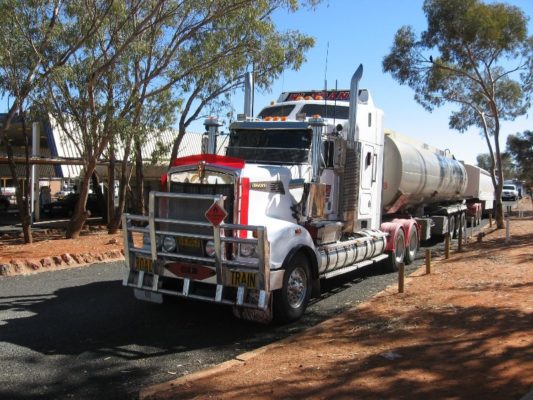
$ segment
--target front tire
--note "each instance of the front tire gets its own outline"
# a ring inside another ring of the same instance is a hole
[[[311,279],[309,263],[306,257],[302,254],[298,252],[290,261],[285,271],[283,281],[283,285],[281,289],[274,292],[274,317],[278,323],[286,324],[300,319],[307,307],[311,294]]]

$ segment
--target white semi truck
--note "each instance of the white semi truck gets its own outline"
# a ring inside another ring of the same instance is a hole
[[[382,110],[376,108],[368,90],[357,88],[363,71],[361,65],[352,78],[350,90],[283,93],[277,103],[263,109],[258,117],[251,117],[251,82],[246,86],[245,112],[230,127],[226,155],[216,155],[219,122],[213,118],[206,120],[206,132],[203,154],[175,159],[163,180],[164,191],[149,193],[149,216],[124,214],[123,224],[127,270],[122,284],[132,288],[139,299],[161,302],[165,294],[230,305],[238,317],[266,322],[274,317],[281,322],[295,321],[302,316],[312,295],[319,294],[321,280],[380,262],[395,271],[401,262],[412,263],[421,241],[434,235],[457,234],[465,225],[466,204],[464,194],[467,183],[465,167],[448,154],[384,130]]]

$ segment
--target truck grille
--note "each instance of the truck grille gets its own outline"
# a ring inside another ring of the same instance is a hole
[[[158,199],[155,212],[155,217],[167,218],[177,220],[196,222],[207,222],[205,215],[206,212],[213,203],[211,199],[206,200],[194,198],[167,198],[163,197]],[[225,196],[224,207],[228,214],[225,220],[226,223],[233,223],[234,199],[234,186],[231,184],[208,184],[180,183],[172,182],[170,186],[170,192],[174,193],[187,194],[221,195]],[[195,234],[202,235],[212,235],[213,232],[211,227],[199,226],[184,224],[169,224],[161,222],[158,229],[165,231]],[[198,248],[182,246],[180,252],[186,254],[197,256],[201,256],[203,252],[204,243]],[[188,242],[185,238],[183,242]]]

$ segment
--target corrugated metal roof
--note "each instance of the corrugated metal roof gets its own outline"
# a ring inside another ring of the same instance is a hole
[[[81,158],[81,149],[75,144],[82,141],[81,132],[74,130],[72,125],[67,128],[75,134],[76,142],[67,137],[55,119],[50,116],[48,120],[41,121],[41,140],[40,155],[44,157],[54,157]],[[159,152],[159,163],[164,169],[168,164],[173,144],[178,135],[177,130],[170,129],[150,135],[143,144],[142,150],[144,162],[150,163],[155,152]],[[39,165],[39,177],[76,178],[81,174],[83,167],[79,165]],[[201,153],[202,133],[187,132],[183,139],[178,152],[178,158]],[[220,136],[218,142],[218,154],[225,154],[227,143],[227,136]],[[0,165],[0,177],[10,178],[11,174],[7,165]],[[122,159],[123,148],[119,147],[116,152],[117,161]],[[18,165],[17,171],[22,177],[25,173],[23,165]],[[17,153],[23,152],[23,149],[17,149]],[[130,160],[134,159],[131,155]]]

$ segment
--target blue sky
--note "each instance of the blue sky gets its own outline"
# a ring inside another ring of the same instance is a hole
[[[395,32],[403,25],[411,25],[418,34],[426,29],[426,20],[422,10],[423,0],[325,0],[313,11],[302,9],[295,14],[279,13],[274,17],[279,30],[297,29],[315,38],[317,44],[307,55],[307,61],[298,72],[287,71],[273,85],[271,93],[261,94],[256,92],[254,109],[256,113],[272,100],[276,100],[282,91],[313,89],[323,89],[326,66],[326,53],[328,53],[327,76],[328,88],[334,88],[336,79],[340,88],[348,88],[352,74],[361,62],[365,68],[360,86],[370,90],[376,105],[385,111],[385,127],[415,138],[441,149],[449,148],[457,158],[476,165],[476,154],[488,152],[485,140],[475,129],[463,134],[448,128],[449,107],[438,109],[432,113],[426,111],[413,99],[413,92],[408,86],[401,86],[388,74],[382,72],[382,59],[390,50]],[[501,146],[504,150],[507,135],[533,128],[533,107],[527,117],[522,117],[512,122],[502,122]],[[517,0],[505,2],[518,6],[530,17],[528,34],[533,35],[533,0]],[[242,113],[242,98],[240,94],[235,95],[235,110]]]
[[[383,73],[381,64],[384,56],[389,52],[396,32],[402,25],[411,25],[418,34],[426,29],[426,20],[422,10],[423,0],[324,0],[314,11],[303,8],[296,13],[278,12],[273,19],[280,30],[296,29],[315,38],[317,45],[307,53],[307,60],[299,71],[286,71],[274,84],[269,93],[255,93],[254,109],[255,114],[264,106],[277,99],[281,91],[323,89],[325,77],[329,88],[334,88],[336,80],[339,88],[348,88],[352,74],[360,63],[364,65],[364,73],[360,86],[370,91],[376,105],[385,111],[385,127],[415,138],[440,149],[449,149],[459,159],[475,165],[477,154],[488,152],[485,140],[475,129],[463,134],[448,129],[448,118],[452,107],[447,106],[429,113],[413,100],[413,92],[408,86],[401,86],[387,74]],[[500,142],[504,151],[507,135],[533,129],[533,107],[527,115],[511,122],[503,121]],[[533,35],[533,0],[510,0],[505,3],[519,6],[529,17],[529,35]],[[243,97],[241,92],[234,94],[234,109],[238,114],[243,108]],[[202,120],[190,125],[190,131],[204,132]],[[0,111],[4,112],[7,108],[7,99],[3,97],[0,101]],[[327,75],[326,70],[326,53],[327,57]]]

